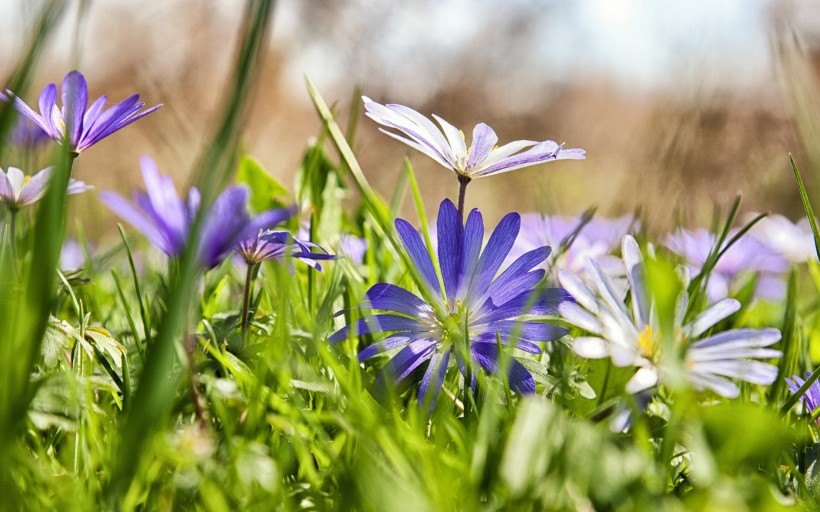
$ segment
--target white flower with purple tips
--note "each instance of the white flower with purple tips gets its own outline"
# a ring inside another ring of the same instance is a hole
[[[54,170],[51,166],[43,169],[32,176],[26,176],[21,169],[14,167],[8,167],[6,172],[0,169],[0,202],[4,203],[10,210],[17,210],[37,202],[46,194],[48,185]],[[71,178],[66,191],[68,195],[77,194],[89,190],[93,187],[81,181]]]
[[[585,152],[581,149],[563,149],[562,145],[551,140],[541,141],[516,140],[497,148],[498,138],[494,130],[483,122],[474,126],[471,146],[467,146],[463,132],[438,116],[433,115],[439,126],[418,112],[406,106],[395,104],[382,105],[364,96],[366,115],[381,125],[400,133],[379,129],[386,134],[420,151],[441,165],[455,172],[460,178],[473,179],[514,170],[550,161],[562,159],[583,159]]]
[[[623,238],[622,253],[632,299],[631,312],[615,291],[610,280],[594,260],[590,260],[589,283],[572,274],[562,271],[558,280],[578,303],[562,303],[559,309],[565,320],[590,334],[577,337],[573,342],[573,350],[582,357],[593,358],[610,357],[614,365],[621,367],[633,366],[639,368],[626,386],[626,392],[636,393],[655,387],[664,380],[666,371],[663,364],[660,326],[649,292],[643,260],[638,244],[630,235]],[[720,300],[685,324],[683,319],[688,303],[688,296],[684,291],[678,299],[673,337],[676,346],[684,351],[683,366],[688,381],[697,390],[709,389],[724,397],[731,398],[737,397],[741,391],[729,378],[762,385],[769,385],[777,378],[777,366],[758,360],[781,357],[781,351],[766,348],[780,340],[781,335],[777,329],[736,329],[717,333],[701,338],[717,323],[739,310],[740,304],[737,300],[728,298]]]

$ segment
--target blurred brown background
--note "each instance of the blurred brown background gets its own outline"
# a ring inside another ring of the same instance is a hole
[[[436,113],[470,134],[475,123],[486,122],[498,132],[501,144],[515,139],[554,140],[587,150],[586,161],[563,161],[476,181],[469,187],[468,206],[479,206],[495,219],[509,210],[540,210],[571,215],[596,204],[605,215],[643,208],[653,229],[663,229],[679,218],[707,225],[716,205],[724,211],[739,190],[744,193],[744,211],[772,210],[796,218],[803,213],[787,156],[792,152],[820,202],[820,49],[820,2],[807,0],[654,1],[650,0],[445,0],[381,1],[281,0],[276,7],[270,53],[262,73],[245,139],[247,149],[276,177],[290,186],[307,140],[318,133],[319,125],[302,83],[308,74],[326,98],[346,113],[356,85],[376,101],[406,104],[427,115]],[[221,94],[230,70],[242,4],[239,0],[75,1],[52,41],[25,99],[34,104],[41,87],[77,67],[87,76],[93,98],[105,93],[116,102],[137,91],[148,104],[163,102],[166,107],[82,154],[77,175],[101,190],[111,188],[123,193],[140,184],[138,157],[151,154],[181,187],[213,129]],[[450,172],[378,132],[373,121],[361,121],[357,151],[364,170],[380,191],[389,196],[402,169],[402,156],[410,154],[431,210],[445,193],[454,197],[457,183]],[[8,78],[37,11],[38,1],[2,0],[0,4],[0,76]],[[113,231],[114,224],[95,220],[105,211],[93,193],[75,199],[75,211],[88,230]]]

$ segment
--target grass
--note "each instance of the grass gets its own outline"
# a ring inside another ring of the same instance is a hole
[[[371,285],[386,281],[427,294],[393,227],[394,214],[405,199],[414,204],[428,248],[432,247],[423,195],[408,160],[392,201],[384,200],[370,185],[353,152],[359,106],[345,132],[309,78],[306,86],[323,126],[317,143],[308,148],[292,195],[237,147],[269,32],[273,1],[248,1],[233,74],[227,82],[222,118],[194,171],[205,211],[234,174],[252,189],[251,203],[257,211],[284,204],[288,196],[299,198],[311,239],[339,251],[339,234],[348,232],[367,240],[367,253],[361,265],[346,257],[325,263],[323,272],[277,261],[263,263],[248,297],[253,317],[246,338],[240,331],[245,267],[230,260],[205,273],[196,264],[197,221],[186,253],[171,262],[158,257],[126,226],[121,244],[88,259],[81,273],[56,272],[67,220],[65,191],[75,155],[54,144],[55,182],[33,213],[22,217],[15,256],[6,230],[0,254],[0,404],[0,508],[11,510],[546,510],[749,509],[814,508],[819,493],[817,427],[798,400],[820,373],[817,369],[795,395],[785,389],[783,378],[815,368],[809,345],[818,338],[817,290],[797,286],[819,275],[815,262],[791,268],[783,302],[744,302],[744,309],[716,329],[773,326],[783,331],[778,379],[771,388],[743,383],[740,398],[729,400],[685,386],[661,385],[646,412],[623,388],[634,370],[580,357],[571,350],[571,336],[543,345],[544,355],[532,357],[510,350],[505,356],[520,358],[538,382],[535,396],[512,395],[504,379],[476,372],[479,382],[474,396],[455,367],[447,371],[442,394],[429,415],[417,404],[416,389],[389,389],[386,397],[375,392],[374,381],[386,357],[360,364],[355,355],[376,338],[364,334],[331,346],[328,336],[363,313],[355,308]],[[647,270],[663,331],[671,339],[676,299],[681,291],[671,256],[661,250]],[[758,218],[730,237],[741,202],[733,204],[702,273],[690,281],[690,319],[706,306],[705,282],[727,250]],[[29,48],[9,85],[15,91],[25,90],[39,52],[60,17],[60,1],[45,6]],[[633,423],[627,432],[612,433],[607,423],[619,406],[632,407]],[[13,127],[14,111],[0,103],[0,136]],[[792,162],[802,199],[812,221],[811,202],[796,165]],[[360,200],[352,211],[342,206],[352,189]],[[571,252],[574,232],[560,249]]]

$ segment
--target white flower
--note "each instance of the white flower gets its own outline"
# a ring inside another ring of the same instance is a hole
[[[561,144],[548,140],[542,142],[519,140],[497,147],[498,136],[487,124],[479,123],[474,127],[472,142],[468,149],[463,132],[438,116],[433,115],[441,128],[420,113],[406,106],[395,104],[382,105],[363,96],[367,116],[383,126],[396,130],[399,134],[381,129],[386,134],[422,152],[443,166],[451,170],[467,180],[517,169],[559,159],[584,159],[584,149],[563,149]]]
[[[589,285],[573,274],[564,271],[559,274],[560,284],[576,299],[577,303],[563,303],[558,310],[566,320],[592,335],[575,338],[572,349],[583,357],[594,358],[610,357],[615,365],[621,367],[633,366],[639,368],[626,385],[626,391],[632,394],[655,387],[665,378],[659,324],[648,290],[641,251],[633,237],[626,235],[622,243],[622,253],[632,299],[631,311],[626,307],[609,279],[594,260],[589,261]],[[684,291],[679,298],[675,318],[674,344],[683,350],[683,367],[689,383],[697,390],[709,389],[724,397],[733,398],[739,395],[739,389],[732,379],[763,385],[771,384],[777,378],[777,368],[773,365],[757,360],[781,357],[781,351],[765,348],[780,340],[780,332],[775,328],[730,330],[699,339],[705,332],[740,308],[740,302],[729,298],[721,300],[706,309],[687,324],[682,324],[689,297]]]
[[[47,185],[53,173],[53,167],[47,167],[30,177],[24,175],[23,171],[15,167],[8,167],[6,173],[0,168],[0,201],[13,211],[34,203],[41,199],[47,191]],[[77,194],[93,188],[80,180],[70,179],[67,194]]]

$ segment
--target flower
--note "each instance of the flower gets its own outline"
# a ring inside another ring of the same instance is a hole
[[[656,386],[666,375],[659,323],[648,289],[642,256],[635,239],[628,235],[623,238],[622,249],[625,268],[632,298],[632,312],[628,311],[624,304],[616,295],[609,279],[594,260],[590,260],[589,285],[573,274],[561,272],[558,278],[561,284],[578,303],[565,302],[559,308],[561,315],[570,323],[592,334],[575,338],[572,349],[582,357],[595,358],[610,357],[614,365],[621,367],[636,366],[638,370],[626,385],[626,392],[636,393]],[[700,337],[716,324],[738,310],[741,304],[735,299],[722,299],[699,314],[689,323],[683,325],[683,316],[688,304],[688,296],[684,291],[678,301],[673,337],[676,347],[684,350],[683,367],[690,384],[698,390],[710,389],[722,397],[733,398],[739,395],[739,387],[728,378],[738,379],[756,384],[771,384],[777,376],[777,367],[754,359],[780,358],[781,351],[765,348],[780,340],[780,332],[775,328],[755,329],[736,329]]]
[[[248,265],[254,265],[265,260],[276,259],[280,260],[288,256],[303,262],[320,271],[322,266],[317,261],[334,259],[337,257],[330,254],[318,245],[308,241],[304,241],[294,238],[286,231],[263,230],[236,245],[235,249],[242,257]],[[312,247],[323,252],[311,252]]]
[[[781,277],[788,267],[787,261],[769,247],[749,236],[742,236],[719,258],[707,281],[706,294],[713,301],[727,297],[734,281],[743,274],[759,274],[755,292],[756,297],[771,299],[781,299],[785,292],[785,286]],[[667,237],[665,244],[671,251],[683,257],[691,273],[696,274],[700,272],[716,242],[716,236],[705,229],[689,230],[681,228]],[[733,230],[728,234],[727,241],[736,234],[738,230]]]
[[[815,380],[802,396],[800,399],[809,413],[813,413],[820,404],[820,381]],[[791,393],[794,394],[804,385],[805,381],[796,375],[793,375],[791,379],[787,378],[785,380]],[[812,374],[812,372],[806,372],[805,376],[807,380]]]
[[[156,105],[140,112],[144,105],[136,94],[104,111],[107,97],[102,96],[88,106],[88,89],[86,81],[82,74],[75,70],[68,73],[62,82],[62,109],[56,106],[57,88],[54,83],[48,84],[43,90],[39,99],[39,113],[37,113],[11,91],[7,89],[8,98],[0,93],[0,98],[5,99],[11,98],[18,111],[45,131],[51,139],[61,143],[66,139],[72,152],[79,153],[122,128],[154,111],[162,105]]]
[[[166,254],[173,257],[181,255],[188,241],[190,230],[198,211],[200,199],[199,191],[193,187],[189,190],[187,201],[183,201],[177,194],[170,176],[160,174],[156,165],[150,158],[144,157],[141,161],[142,173],[146,188],[146,192],[136,192],[134,198],[136,207],[114,192],[105,191],[100,194],[100,199],[116,214],[133,226]],[[198,250],[198,261],[206,268],[214,268],[241,241],[250,237],[261,229],[282,222],[295,213],[295,208],[266,211],[254,218],[250,217],[246,207],[248,190],[245,186],[232,186],[224,190],[216,199],[203,220]]]
[[[500,373],[502,364],[497,340],[530,353],[541,353],[537,343],[559,338],[567,332],[564,328],[545,322],[545,315],[555,314],[560,303],[569,298],[563,289],[539,287],[546,271],[534,268],[550,254],[550,247],[540,247],[522,256],[503,272],[497,274],[519,231],[521,218],[515,212],[505,216],[494,230],[482,252],[484,229],[482,216],[478,209],[471,210],[464,226],[453,203],[446,199],[441,205],[437,222],[438,258],[443,285],[442,289],[433,263],[419,233],[406,221],[397,218],[395,226],[412,264],[422,277],[422,285],[431,302],[427,302],[408,290],[388,283],[379,283],[371,287],[359,307],[386,311],[378,314],[367,315],[355,324],[346,326],[330,336],[329,341],[335,343],[346,339],[352,334],[389,333],[387,337],[367,347],[357,355],[360,362],[389,350],[404,347],[380,370],[377,383],[382,386],[387,378],[398,384],[412,380],[427,362],[420,384],[419,404],[433,403],[439,392],[453,352],[461,372],[465,373],[464,351],[459,348],[468,346],[473,364],[491,373]],[[518,393],[534,393],[536,384],[528,370],[517,360],[510,357],[507,377],[511,388]]]
[[[13,145],[21,149],[32,150],[49,140],[50,136],[38,125],[24,116],[18,118],[8,138]]]
[[[803,217],[799,222],[794,223],[782,215],[768,215],[756,223],[749,232],[751,236],[768,247],[791,263],[800,263],[817,258],[816,253],[813,234],[807,217]]]
[[[400,134],[379,128],[382,132],[422,152],[443,166],[453,171],[461,178],[472,179],[514,170],[544,162],[560,159],[584,159],[585,150],[579,149],[563,149],[562,145],[550,140],[540,142],[523,140],[511,142],[500,147],[496,147],[498,140],[496,133],[488,125],[481,123],[474,127],[471,145],[468,150],[463,133],[446,121],[435,115],[433,116],[440,126],[441,130],[430,120],[411,108],[396,104],[382,105],[363,95],[367,116],[383,126],[397,130]]]
[[[620,259],[609,254],[618,246],[621,238],[638,223],[632,215],[627,215],[614,219],[594,217],[586,221],[581,217],[547,216],[535,212],[521,215],[522,230],[507,259],[509,262],[532,249],[546,245],[557,248],[561,247],[572,237],[571,244],[567,249],[554,251],[543,267],[557,271],[564,269],[579,275],[587,269],[586,263],[588,258],[594,258],[610,276],[623,271]]]
[[[51,166],[43,169],[32,176],[25,176],[21,169],[9,166],[5,172],[0,167],[0,202],[4,203],[10,210],[18,210],[23,207],[30,205],[40,200],[47,193],[47,187],[54,170]],[[81,193],[94,187],[81,181],[71,178],[66,193],[70,195]]]

